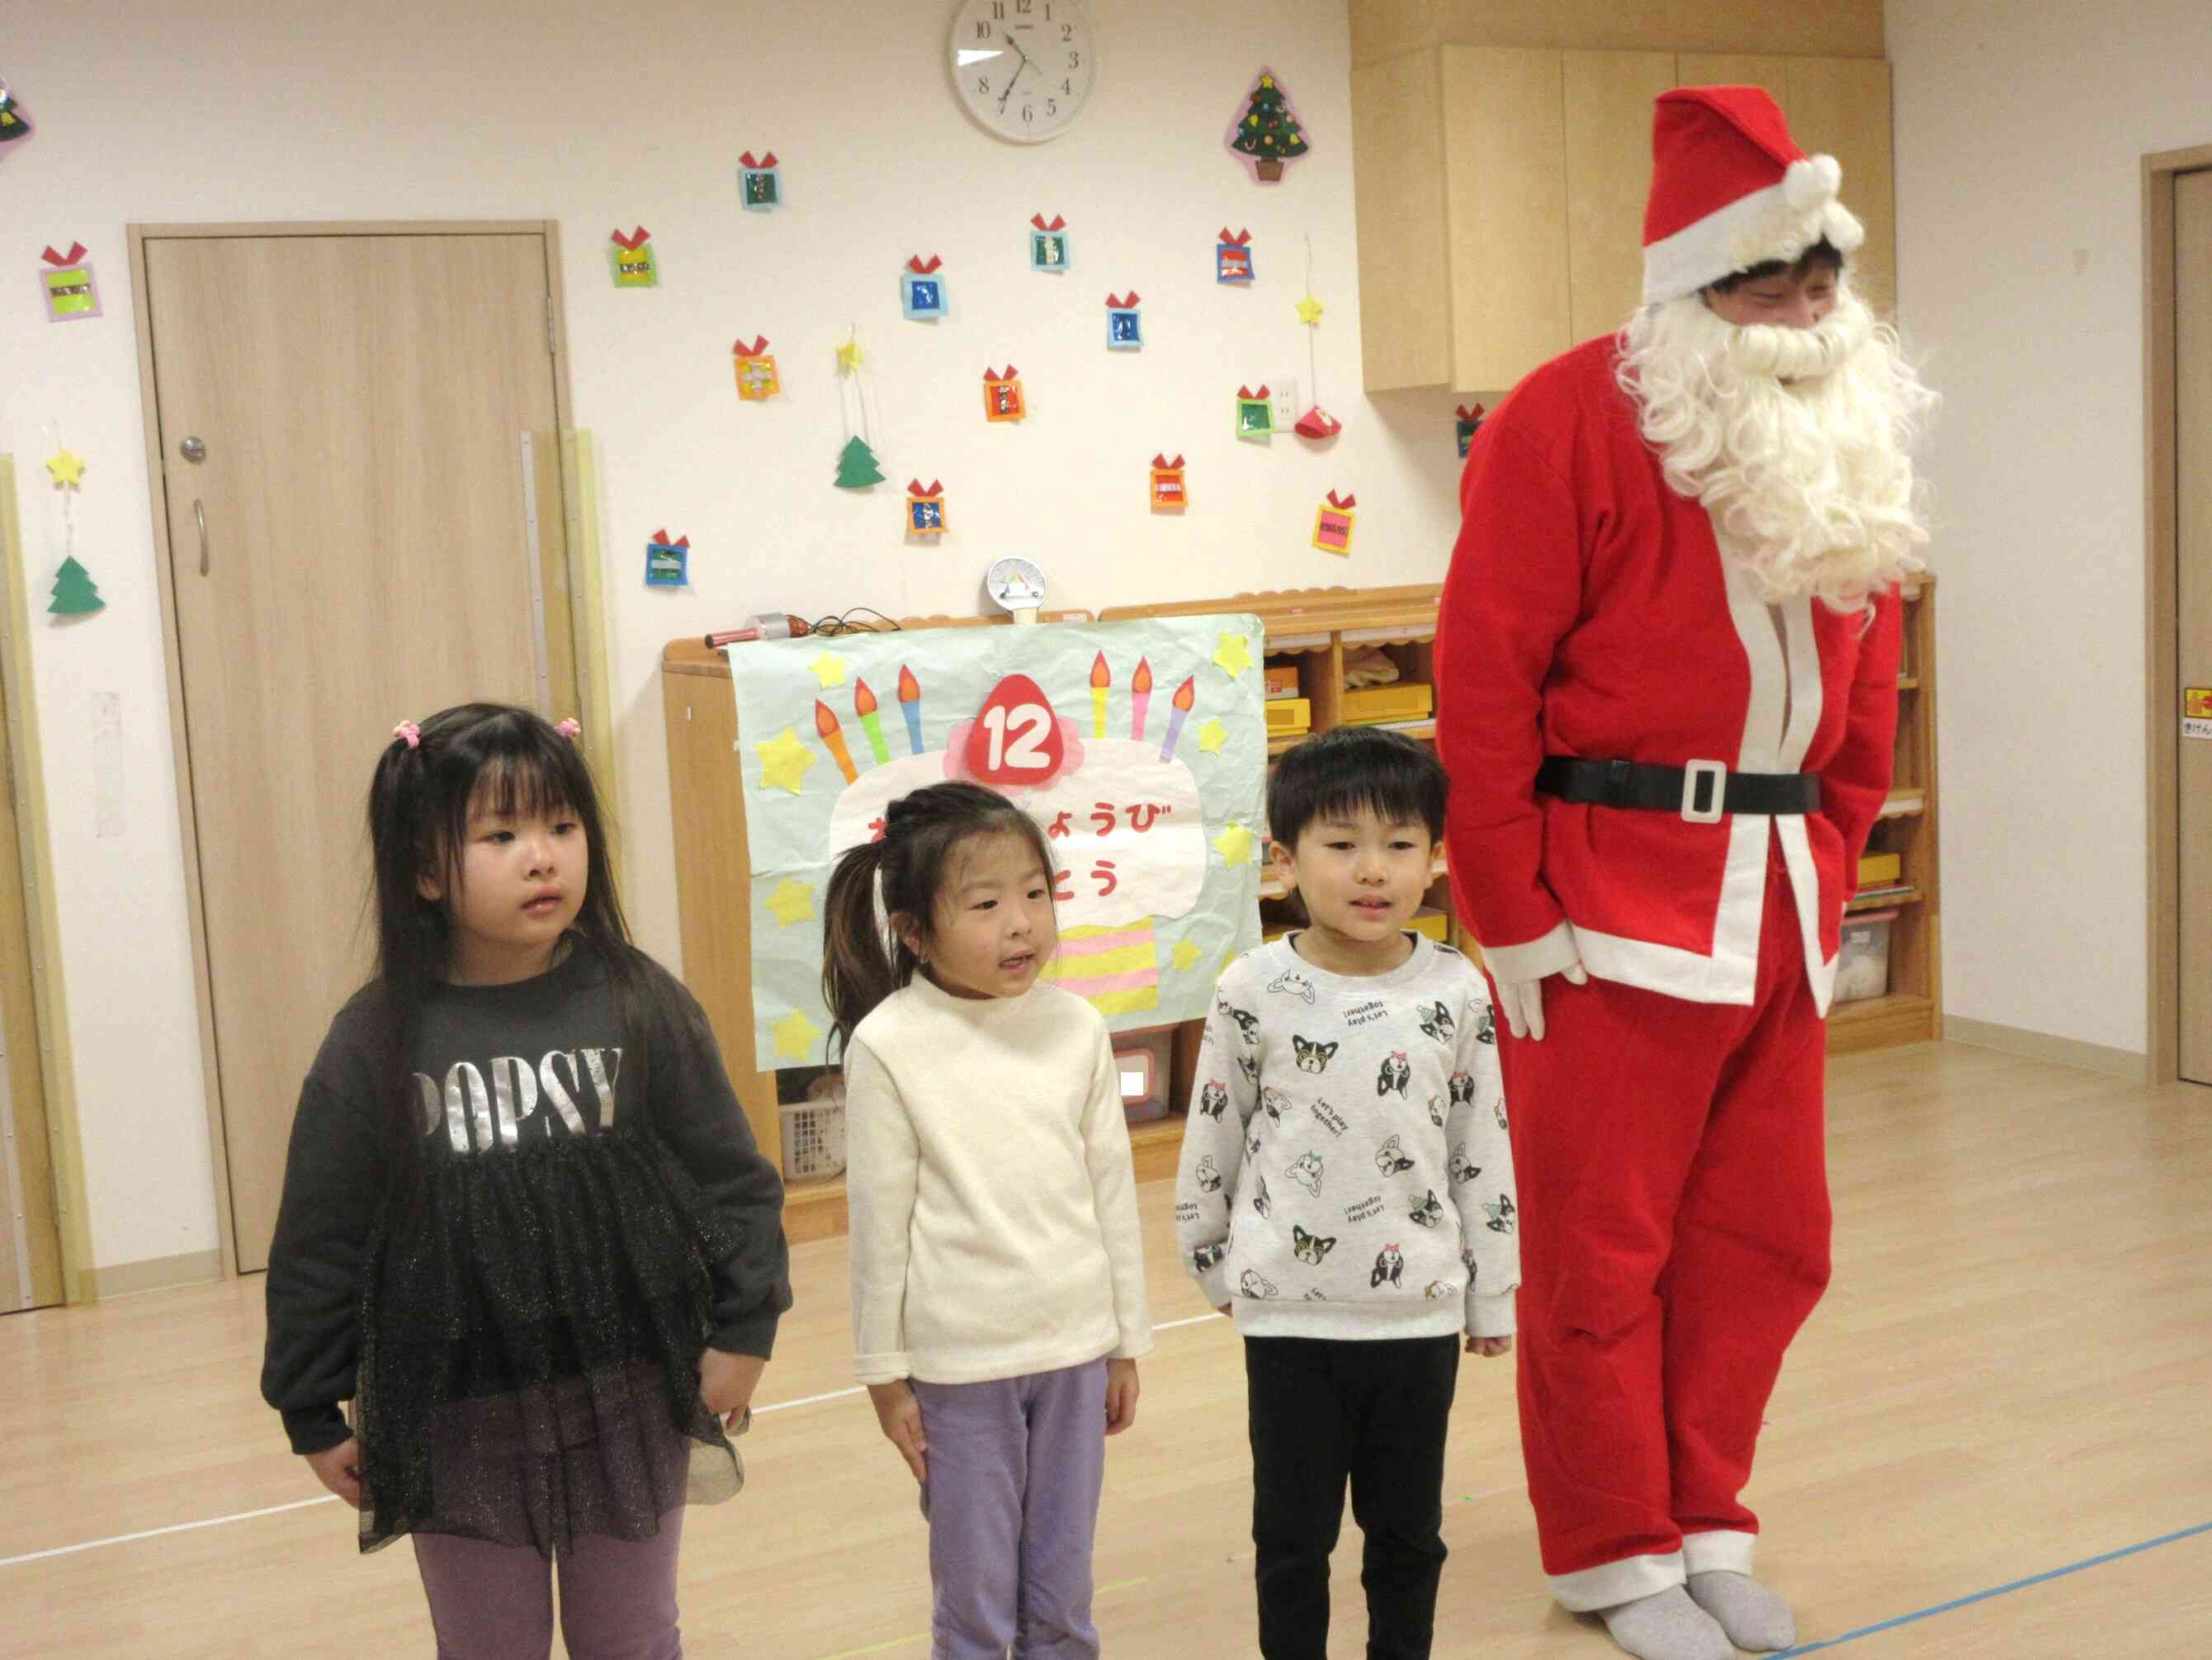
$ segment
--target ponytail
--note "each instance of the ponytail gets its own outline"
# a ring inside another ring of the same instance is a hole
[[[909,981],[916,960],[903,939],[888,938],[877,921],[875,888],[888,844],[888,840],[860,843],[839,856],[827,890],[822,987],[824,1001],[832,1017],[831,1036],[842,1057],[855,1028],[876,1006]]]

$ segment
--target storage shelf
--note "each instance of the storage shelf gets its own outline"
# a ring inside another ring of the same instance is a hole
[[[1847,914],[1903,908],[1924,903],[1926,897],[1923,891],[1916,888],[1906,892],[1896,894],[1886,894],[1855,898],[1847,904]]]
[[[1927,792],[1916,788],[1896,792],[1888,797],[1884,803],[1879,817],[1885,819],[1923,814],[1927,808]]]

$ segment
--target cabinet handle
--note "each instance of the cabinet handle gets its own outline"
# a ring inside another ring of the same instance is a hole
[[[209,575],[210,570],[210,555],[206,519],[202,501],[196,498],[193,505],[198,526],[200,553],[199,573],[204,577]]]

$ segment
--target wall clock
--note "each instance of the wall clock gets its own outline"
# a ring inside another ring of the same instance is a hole
[[[994,135],[1014,143],[1040,143],[1064,133],[1083,112],[1093,90],[1097,70],[1097,38],[1085,0],[958,0],[949,30],[948,62],[957,94],[973,119]]]

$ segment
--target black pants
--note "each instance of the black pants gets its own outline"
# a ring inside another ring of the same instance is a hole
[[[1365,1535],[1362,1579],[1369,1607],[1368,1660],[1429,1660],[1439,1577],[1447,1553],[1440,1534],[1444,1438],[1458,1371],[1459,1341],[1447,1337],[1364,1341],[1267,1337],[1245,1339],[1250,1432],[1255,1471],[1254,1534],[1261,1651],[1266,1660],[1327,1660],[1330,1555],[1339,1538],[1347,1476],[1355,1519]]]

